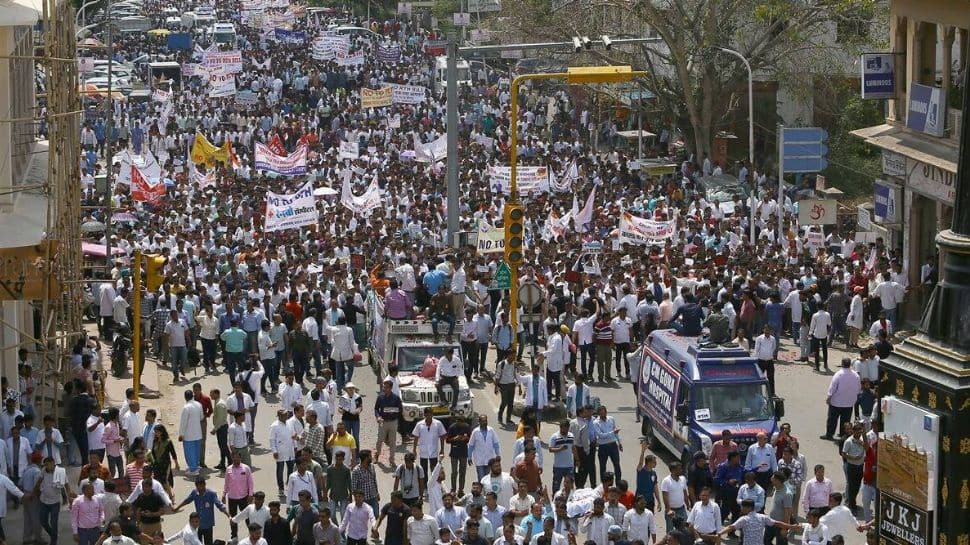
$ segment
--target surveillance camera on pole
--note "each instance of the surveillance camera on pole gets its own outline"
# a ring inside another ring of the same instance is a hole
[[[578,53],[582,50],[582,42],[579,37],[573,37],[572,40],[574,48],[574,51]]]
[[[612,41],[608,35],[602,35],[601,38],[603,44],[606,50],[611,50],[612,45]]]

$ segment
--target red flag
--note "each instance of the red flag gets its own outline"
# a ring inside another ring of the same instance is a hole
[[[284,147],[278,134],[274,134],[268,144],[268,146],[273,153],[279,156],[284,157],[288,155]]]
[[[154,186],[150,185],[141,172],[135,165],[131,165],[131,196],[134,201],[145,202],[155,205],[159,204],[166,193],[166,189],[164,183],[158,181]]]

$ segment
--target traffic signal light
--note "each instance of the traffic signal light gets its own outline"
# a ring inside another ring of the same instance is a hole
[[[524,208],[520,205],[507,203],[504,208],[503,218],[504,222],[505,238],[505,261],[512,267],[516,267],[521,265],[524,259]]]
[[[145,284],[149,292],[157,291],[165,281],[165,276],[163,269],[168,259],[160,255],[151,254],[146,256],[145,279]]]

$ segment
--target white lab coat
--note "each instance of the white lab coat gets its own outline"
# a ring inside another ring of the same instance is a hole
[[[864,326],[864,322],[863,301],[861,295],[855,294],[850,303],[849,313],[846,320],[846,325],[861,330]]]
[[[277,455],[277,461],[292,461],[295,457],[296,444],[292,437],[292,432],[285,422],[281,422],[277,420],[270,425],[269,432],[269,438],[270,450]]]
[[[29,440],[25,437],[19,438],[19,447],[17,475],[23,475],[23,472],[29,463],[29,458],[33,451]],[[7,467],[7,474],[9,475],[14,473],[13,469],[14,449],[12,438],[5,439],[5,451]]]

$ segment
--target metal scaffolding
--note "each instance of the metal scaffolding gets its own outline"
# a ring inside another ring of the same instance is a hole
[[[57,257],[48,255],[47,262],[54,266],[46,278],[47,287],[54,286],[58,291],[44,290],[52,295],[41,302],[39,341],[37,347],[42,361],[39,375],[50,390],[43,388],[36,408],[39,415],[50,414],[59,415],[58,403],[64,392],[63,386],[69,379],[71,370],[70,361],[72,347],[84,333],[82,322],[83,288],[77,281],[81,276],[81,248],[80,169],[78,158],[80,147],[80,122],[81,102],[79,96],[74,4],[66,0],[43,0],[42,28],[43,56],[37,59],[37,66],[45,72],[47,84],[46,100],[47,104],[46,119],[49,143],[47,184],[44,191],[48,199],[46,239],[56,242]]]

